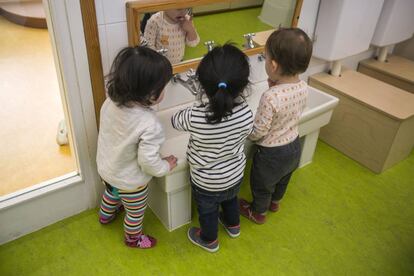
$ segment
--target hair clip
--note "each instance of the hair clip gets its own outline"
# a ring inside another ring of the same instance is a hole
[[[226,89],[227,88],[227,84],[225,82],[221,82],[218,84],[218,88]]]

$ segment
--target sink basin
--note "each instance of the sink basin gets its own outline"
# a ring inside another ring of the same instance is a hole
[[[256,84],[267,80],[267,75],[265,69],[265,60],[259,60],[259,55],[251,55],[253,56],[249,56],[250,68],[251,70],[249,79],[251,83]]]
[[[313,154],[320,128],[329,123],[334,108],[338,103],[338,99],[315,88],[309,86],[307,104],[305,109],[300,119],[299,126],[299,134],[302,139],[302,147],[303,151],[300,166],[303,166],[311,162]],[[161,149],[161,155],[166,156],[172,154],[178,158],[178,162],[177,166],[171,173],[181,170],[188,167],[186,160],[186,153],[189,137],[189,133],[177,131],[171,126],[171,117],[178,111],[192,105],[194,103],[186,103],[158,112],[157,114],[164,127],[166,140]],[[255,114],[262,93],[268,89],[267,80],[251,85],[250,89],[245,93],[248,94],[247,101],[253,113]],[[246,145],[246,152],[249,152],[251,143],[247,140]],[[309,144],[312,139],[312,145]]]

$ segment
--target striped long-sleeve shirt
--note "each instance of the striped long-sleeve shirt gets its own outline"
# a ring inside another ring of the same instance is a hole
[[[253,114],[245,101],[233,108],[232,114],[224,119],[219,124],[211,124],[206,121],[207,109],[204,105],[195,105],[180,111],[173,115],[171,120],[174,128],[183,131],[187,131],[191,133],[187,153],[187,159],[190,166],[190,173],[192,182],[197,186],[205,190],[214,192],[227,190],[237,184],[243,177],[246,162],[246,158],[244,152],[244,144],[247,137],[251,132],[253,124]]]

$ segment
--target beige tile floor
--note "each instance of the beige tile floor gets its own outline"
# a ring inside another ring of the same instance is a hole
[[[55,137],[59,121],[64,118],[62,106],[50,41],[47,30],[29,28],[14,24],[0,16],[0,196],[22,189],[76,170],[76,163],[68,146],[59,147],[55,141]]]

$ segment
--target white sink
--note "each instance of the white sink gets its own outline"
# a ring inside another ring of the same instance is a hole
[[[262,82],[267,80],[267,77],[265,69],[265,60],[259,60],[259,55],[251,55],[253,56],[249,56],[250,68],[251,70],[249,79],[251,83],[255,84],[256,83]]]

